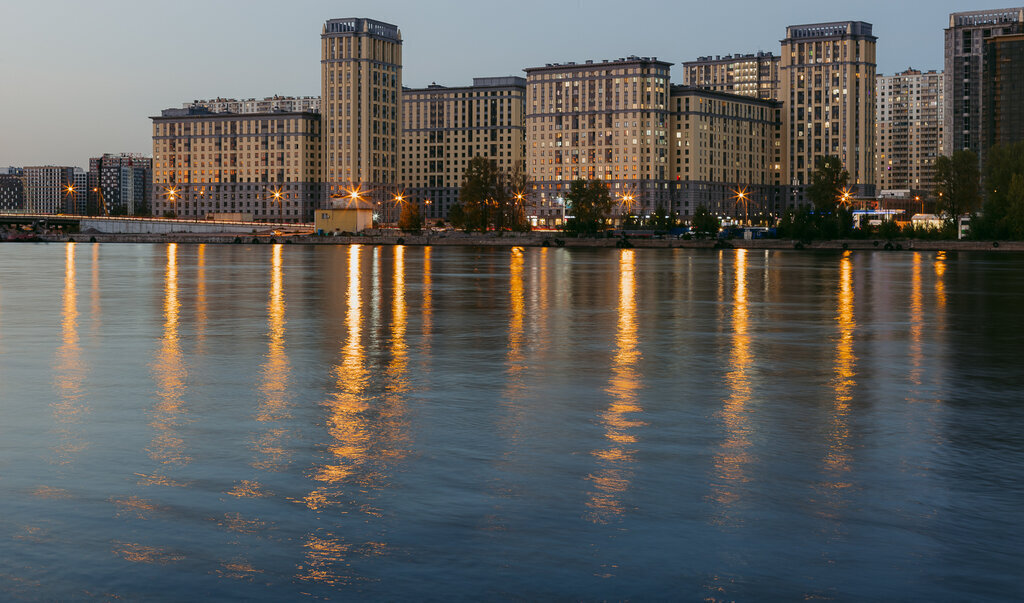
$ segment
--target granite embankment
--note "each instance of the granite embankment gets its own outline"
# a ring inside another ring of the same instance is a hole
[[[863,239],[820,241],[802,243],[787,239],[723,240],[687,240],[671,238],[657,239],[633,238],[582,238],[562,237],[560,233],[536,232],[517,234],[466,234],[459,231],[418,235],[398,234],[386,234],[351,236],[199,234],[183,233],[161,234],[62,234],[40,235],[40,239],[47,242],[148,243],[219,244],[269,244],[273,243],[319,245],[387,245],[442,246],[446,245],[465,246],[502,247],[526,246],[559,248],[608,247],[718,249],[832,250],[927,251],[1024,251],[1024,242],[1008,241],[934,241],[911,239],[886,240],[882,239]]]

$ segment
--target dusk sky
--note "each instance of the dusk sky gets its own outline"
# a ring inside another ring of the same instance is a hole
[[[777,54],[787,25],[846,20],[870,21],[878,39],[878,72],[889,74],[909,68],[943,69],[943,32],[950,12],[1002,8],[1001,4],[983,5],[965,0],[828,2],[817,0],[678,2],[647,0],[520,0],[511,2],[438,0],[292,0],[180,0],[175,2],[48,0],[31,2],[5,1],[0,49],[3,65],[0,93],[0,166],[73,165],[88,168],[88,158],[105,153],[152,153],[150,116],[193,99],[319,95],[321,25],[329,18],[368,17],[399,25],[403,39],[403,83],[408,87],[469,85],[473,77],[523,75],[522,69],[554,62],[612,59],[631,55],[652,56],[676,64],[706,55],[769,51]],[[678,68],[673,68],[672,81],[682,81]]]

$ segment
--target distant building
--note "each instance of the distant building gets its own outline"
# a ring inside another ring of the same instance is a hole
[[[26,203],[26,210],[30,213],[50,214],[69,213],[69,206],[73,206],[74,201],[73,194],[69,194],[69,187],[74,187],[75,177],[75,168],[68,166],[30,166],[24,168]]]
[[[839,157],[850,178],[854,196],[870,196],[874,194],[875,140],[876,37],[872,35],[872,25],[858,20],[793,26],[788,27],[781,48],[781,99],[785,104],[784,121],[787,156],[784,160],[788,172],[787,181],[797,191],[808,185],[818,157],[831,155]],[[801,202],[798,195],[789,204]]]
[[[759,52],[755,54],[742,54],[700,57],[696,60],[682,63],[682,85],[770,100],[778,100],[780,92],[779,85],[779,72],[781,57],[768,52]]]
[[[989,148],[998,144],[1011,144],[1024,140],[1024,34],[989,37],[985,43],[983,111],[983,158]]]
[[[26,205],[24,170],[20,168],[12,167],[0,168],[0,211],[20,211],[25,209]]]
[[[343,195],[355,188],[364,192],[367,199],[381,205],[389,203],[397,189],[399,166],[402,89],[402,40],[398,26],[362,18],[329,19],[323,26],[321,38],[321,95],[323,176],[325,199],[332,195]]]
[[[953,13],[949,15],[949,26],[945,31],[945,102],[944,149],[947,155],[959,150],[969,149],[981,157],[983,151],[982,134],[984,119],[984,91],[986,84],[983,61],[986,39],[996,36],[1024,33],[1024,8],[1012,8]]]
[[[670,105],[671,116],[669,133],[672,204],[671,208],[685,217],[691,217],[697,208],[704,207],[717,215],[743,219],[776,214],[783,209],[784,197],[782,190],[782,103],[778,102],[684,86],[672,86]]]
[[[220,98],[208,100],[195,100],[189,103],[183,103],[184,109],[204,108],[214,113],[233,113],[237,114],[287,112],[320,112],[321,100],[319,96],[304,96],[300,97],[275,95],[261,99],[245,99],[241,100]]]
[[[235,213],[251,213],[256,221],[291,222],[311,222],[320,198],[320,115],[307,112],[235,113],[213,113],[204,108],[164,110],[160,116],[153,117],[153,162],[152,205],[154,216],[171,212],[183,218],[204,219],[214,214]]]
[[[937,157],[946,154],[943,146],[944,100],[944,75],[940,72],[909,69],[901,73],[890,76],[877,75],[875,107],[876,113],[876,186],[879,191],[899,189],[914,190],[916,195],[929,196],[934,188],[934,168]]]
[[[90,192],[88,185],[88,173],[80,168],[75,167],[73,172],[72,181],[73,190],[67,197],[65,201],[65,213],[80,215],[85,215],[87,209]]]
[[[450,206],[458,201],[466,167],[473,158],[479,156],[489,160],[506,173],[525,171],[525,109],[526,79],[521,77],[475,78],[471,87],[447,87],[434,84],[423,89],[403,89],[401,163],[399,182],[406,195],[419,204],[421,215],[425,220],[446,219]]]
[[[149,210],[152,187],[153,158],[141,155],[140,154],[105,154],[100,157],[90,158],[89,179],[90,207],[88,211],[82,213],[121,215],[132,215]]]
[[[560,224],[566,212],[565,196],[575,179],[598,179],[607,184],[617,205],[615,215],[649,214],[659,207],[668,210],[672,204],[668,162],[670,63],[651,57],[632,57],[596,62],[553,64],[527,69],[526,132],[527,173],[535,186],[533,217],[538,225],[554,226]]]

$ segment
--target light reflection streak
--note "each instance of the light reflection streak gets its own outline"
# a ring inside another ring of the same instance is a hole
[[[430,348],[432,332],[432,292],[431,269],[431,247],[427,246],[423,248],[423,268],[422,272],[423,292],[422,308],[421,313],[422,335],[422,346],[425,357]]]
[[[509,300],[511,314],[509,318],[508,350],[506,360],[507,368],[505,405],[513,414],[509,421],[505,421],[504,431],[509,432],[515,439],[522,416],[522,407],[509,401],[520,401],[525,384],[526,359],[524,349],[525,300],[523,274],[524,270],[523,248],[515,247],[511,250]]]
[[[196,329],[197,353],[202,354],[204,350],[204,346],[206,338],[206,329],[208,320],[207,315],[206,269],[205,258],[207,244],[198,244],[197,253],[196,296]]]
[[[599,461],[599,469],[588,477],[594,488],[589,497],[586,518],[595,523],[606,523],[621,518],[625,511],[622,498],[630,486],[635,453],[636,429],[646,424],[636,416],[644,410],[638,404],[640,381],[637,365],[641,356],[638,346],[636,296],[635,254],[633,250],[621,250],[616,352],[613,358],[610,382],[606,390],[612,399],[610,406],[600,417],[608,447],[592,452]]]
[[[408,371],[408,345],[407,341],[408,315],[406,296],[405,265],[405,246],[396,246],[394,258],[392,311],[390,347],[391,359],[386,369],[387,383],[379,421],[382,432],[381,444],[386,443],[381,455],[392,460],[403,458],[406,454],[405,446],[409,438],[405,417],[406,413],[405,396],[411,389]]]
[[[711,498],[716,505],[717,516],[714,522],[722,524],[740,520],[730,515],[730,508],[742,499],[741,489],[750,479],[747,469],[752,460],[750,449],[752,429],[748,415],[752,394],[752,389],[749,371],[752,363],[751,338],[749,331],[749,304],[747,286],[747,250],[741,248],[735,252],[735,268],[731,318],[732,336],[730,344],[729,371],[724,377],[729,394],[720,413],[726,436],[712,462],[715,469],[715,479],[711,489]],[[720,299],[725,300],[725,263],[722,257],[719,283]]]
[[[79,317],[77,307],[76,263],[75,263],[76,243],[70,242],[66,246],[64,289],[62,299],[62,343],[55,357],[55,387],[59,399],[51,405],[57,426],[55,430],[60,437],[60,444],[55,448],[57,464],[69,464],[75,455],[85,448],[85,444],[77,440],[72,431],[72,426],[80,422],[85,410],[82,404],[86,367],[83,361],[79,332]]]
[[[290,417],[290,364],[285,348],[286,319],[285,314],[286,307],[283,284],[282,244],[275,244],[272,249],[271,264],[271,279],[267,305],[267,325],[268,347],[266,358],[261,369],[259,386],[260,402],[256,416],[257,421],[268,424],[267,428],[257,439],[254,445],[257,456],[252,465],[259,469],[279,471],[285,469],[290,459],[282,443],[287,434],[286,429],[277,423]]]
[[[937,311],[938,316],[944,319],[945,315],[946,302],[947,304],[944,276],[947,267],[946,263],[947,257],[945,252],[938,252],[935,264],[935,276],[936,274],[935,288]]]
[[[824,461],[826,472],[830,481],[826,481],[823,485],[829,492],[836,493],[850,486],[845,476],[850,470],[852,448],[850,442],[850,418],[853,388],[856,384],[856,358],[854,352],[854,335],[856,327],[854,312],[853,268],[850,251],[843,254],[840,264],[840,277],[836,317],[838,331],[834,375],[832,382],[834,398],[831,429],[827,436],[828,452]]]
[[[156,431],[148,450],[150,458],[163,464],[187,464],[191,459],[186,455],[184,441],[177,432],[186,419],[183,399],[186,388],[187,371],[179,339],[180,302],[178,296],[177,244],[172,243],[167,246],[163,307],[164,327],[160,348],[152,365],[158,401],[154,410],[150,425]]]
[[[914,253],[911,283],[911,291],[909,312],[910,324],[910,364],[909,381],[916,386],[921,386],[923,355],[922,343],[923,325],[923,308],[921,275],[921,253]]]
[[[101,300],[100,293],[99,266],[99,256],[100,244],[93,244],[91,247],[92,251],[91,264],[91,288],[90,331],[94,336],[100,332],[102,325]]]
[[[366,422],[362,415],[369,408],[363,393],[370,377],[365,366],[365,354],[362,344],[362,318],[360,270],[361,245],[351,245],[348,250],[349,257],[346,324],[347,334],[341,353],[341,363],[333,368],[336,389],[325,403],[328,408],[327,427],[330,443],[328,447],[330,458],[313,474],[313,479],[324,484],[305,497],[304,502],[310,509],[319,510],[333,505],[340,494],[335,487],[348,478],[356,477],[358,468],[365,462],[368,453],[369,439]]]

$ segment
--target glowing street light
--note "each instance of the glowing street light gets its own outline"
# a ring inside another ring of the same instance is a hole
[[[749,225],[749,194],[745,186],[732,191],[734,194],[735,204],[742,204],[744,208],[744,221],[746,225]]]

